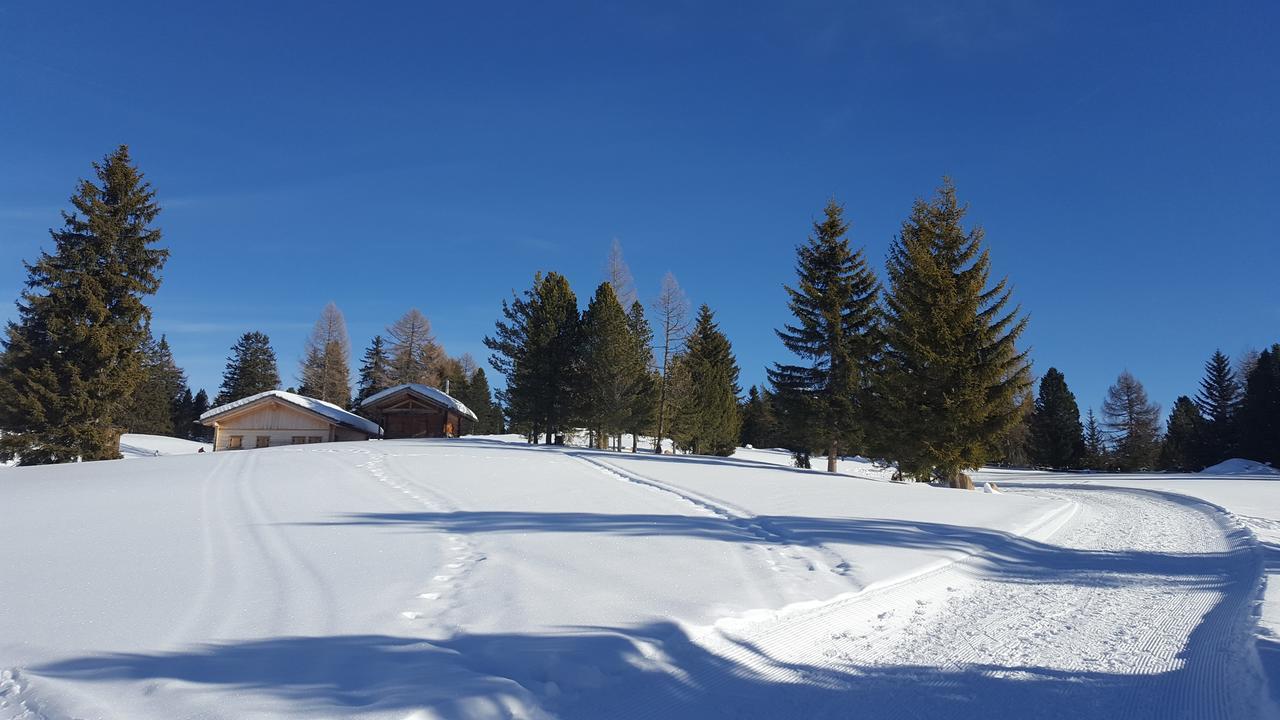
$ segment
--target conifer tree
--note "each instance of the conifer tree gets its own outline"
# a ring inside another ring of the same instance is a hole
[[[199,418],[210,409],[211,405],[206,391],[202,388],[196,394],[193,400],[191,414],[193,418],[192,433],[194,438],[207,441],[212,440],[212,429],[205,426],[199,423]]]
[[[1029,387],[1014,400],[1018,419],[1000,436],[996,443],[996,456],[1004,465],[1022,467],[1033,463],[1033,439],[1031,422],[1035,406],[1034,396]]]
[[[172,412],[172,421],[175,437],[190,439],[194,433],[194,424],[198,417],[194,412],[195,406],[195,398],[189,386],[183,388],[182,394],[174,404]]]
[[[122,417],[143,374],[141,363],[150,312],[143,300],[157,291],[168,251],[155,247],[162,233],[151,225],[160,211],[151,186],[131,163],[127,146],[121,146],[94,165],[96,180],[81,180],[70,201],[74,211],[63,213],[63,228],[51,232],[54,248],[26,266],[26,289],[21,293],[16,321],[9,321],[0,366],[0,460],[18,459],[25,465],[117,458]]]
[[[552,442],[557,433],[567,429],[573,419],[574,391],[577,386],[577,357],[580,334],[580,321],[576,297],[563,275],[551,272],[535,275],[533,287],[502,305],[503,318],[497,321],[494,335],[484,339],[485,346],[492,350],[490,365],[505,376],[507,388],[499,394],[510,422],[536,442],[539,433],[545,433],[547,442]]]
[[[885,347],[876,389],[877,417],[881,428],[877,440],[881,453],[898,461],[900,473],[922,479],[938,475],[955,487],[972,487],[963,470],[978,467],[992,455],[999,440],[1022,416],[1016,401],[1031,382],[1026,354],[1015,346],[1027,323],[1018,308],[1009,309],[1011,294],[1006,278],[989,287],[990,263],[980,227],[966,232],[960,224],[967,210],[958,204],[954,187],[947,179],[932,201],[918,200],[891,249],[887,266],[890,285],[885,297]]]
[[[657,327],[657,341],[659,350],[657,424],[654,452],[661,455],[663,438],[671,436],[669,429],[669,422],[674,413],[674,402],[676,395],[670,391],[671,377],[675,357],[688,332],[689,301],[672,272],[667,272],[663,279],[661,291],[654,303],[654,308]]]
[[[504,430],[500,411],[494,403],[486,374],[482,368],[475,368],[470,378],[465,385],[463,396],[459,398],[476,414],[477,420],[465,426],[468,434],[500,434]]]
[[[1238,414],[1240,432],[1239,441],[1240,452],[1243,457],[1280,467],[1280,344],[1276,344],[1260,353],[1246,380],[1244,396]]]
[[[1186,396],[1180,396],[1175,402],[1167,423],[1167,429],[1159,450],[1159,467],[1164,470],[1183,472],[1194,472],[1203,468],[1204,449],[1202,443],[1205,433],[1205,421],[1196,403]]]
[[[708,306],[702,305],[679,361],[682,388],[677,400],[676,419],[672,434],[678,444],[693,453],[727,456],[732,454],[738,441],[741,421],[739,414],[738,396],[740,389],[738,385],[739,370],[729,341],[719,329]]]
[[[1203,421],[1199,429],[1204,436],[1196,441],[1200,455],[1196,458],[1207,466],[1232,457],[1235,448],[1237,433],[1235,426],[1236,415],[1242,398],[1242,388],[1228,357],[1218,349],[1205,365],[1205,375],[1200,382],[1200,389],[1194,401]]]
[[[244,333],[233,347],[225,368],[221,387],[214,404],[219,406],[266,391],[279,389],[281,385],[275,353],[266,334],[255,331]]]
[[[125,414],[124,426],[129,432],[167,436],[176,435],[177,429],[175,422],[184,390],[189,393],[185,374],[176,364],[166,338],[162,335],[158,341],[149,337],[145,344],[143,354],[143,376],[131,396],[131,403]]]
[[[637,452],[639,436],[651,430],[656,417],[658,380],[653,352],[654,334],[645,316],[643,305],[638,300],[631,303],[627,318],[627,322],[635,360],[630,366],[635,374],[635,388],[624,429],[632,435],[632,453]]]
[[[391,385],[414,383],[435,387],[442,387],[444,376],[443,361],[447,358],[432,334],[430,321],[416,308],[412,308],[386,330],[389,338],[388,349],[391,360]]]
[[[870,370],[878,351],[877,322],[877,282],[860,249],[853,251],[846,236],[848,226],[842,218],[843,208],[832,199],[824,209],[825,219],[815,223],[808,243],[797,248],[797,286],[785,288],[789,297],[788,306],[796,321],[776,332],[789,351],[808,362],[803,365],[777,364],[767,372],[777,392],[808,397],[809,414],[800,419],[809,444],[827,449],[827,470],[835,473],[840,448],[861,446],[863,439],[862,429],[869,419],[865,406]]]
[[[1031,419],[1031,437],[1032,459],[1038,465],[1059,469],[1072,469],[1080,467],[1085,455],[1084,431],[1075,397],[1066,384],[1064,375],[1055,368],[1050,368],[1041,380]]]
[[[1104,426],[1111,432],[1111,439],[1114,449],[1111,458],[1116,466],[1122,471],[1128,472],[1150,467],[1154,463],[1158,449],[1159,432],[1158,423],[1160,409],[1158,405],[1150,402],[1141,383],[1126,369],[1109,389],[1103,405]]]
[[[619,434],[624,430],[631,416],[636,400],[644,390],[646,371],[630,330],[627,317],[617,300],[610,282],[600,283],[582,318],[580,339],[579,410],[578,415],[593,432],[599,448],[605,447],[607,439]]]
[[[334,302],[329,302],[324,309],[305,345],[300,374],[300,394],[320,399],[346,408],[351,401],[349,360],[351,349],[344,317]]]
[[[381,391],[393,386],[391,361],[382,335],[376,335],[364,353],[357,383],[357,393],[352,405],[357,407],[367,398]]]
[[[1105,436],[1091,407],[1087,412],[1087,417],[1084,427],[1084,444],[1085,452],[1083,464],[1085,468],[1093,470],[1106,470],[1107,454],[1107,449]]]
[[[619,303],[623,308],[629,308],[638,301],[638,297],[633,276],[624,258],[620,241],[615,237],[612,242],[607,267],[607,280],[613,288]]]
[[[747,400],[743,403],[741,415],[740,444],[757,448],[769,448],[776,447],[780,444],[777,438],[777,425],[769,392],[753,385],[749,388]]]

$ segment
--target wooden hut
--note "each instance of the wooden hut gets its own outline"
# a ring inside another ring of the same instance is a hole
[[[463,423],[477,420],[476,415],[464,404],[441,390],[420,384],[401,384],[374,394],[362,401],[360,405],[361,413],[384,427],[386,438],[420,438],[455,437],[463,433]]]
[[[201,415],[200,423],[214,428],[214,451],[367,439],[381,437],[381,428],[375,423],[325,401],[279,390],[271,390],[214,408]]]

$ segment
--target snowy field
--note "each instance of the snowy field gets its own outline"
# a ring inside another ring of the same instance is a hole
[[[120,450],[125,459],[131,459],[172,455],[193,454],[197,453],[202,449],[206,452],[212,452],[212,444],[164,436],[129,433],[121,435]]]
[[[1169,717],[1246,718],[1274,716],[1256,646],[1255,607],[1264,569],[1260,529],[1280,526],[1280,480],[1245,476],[1107,476],[994,473],[1003,493],[989,494],[892,483],[870,463],[842,461],[840,475],[791,469],[784,452],[744,449],[731,458],[664,456],[528,446],[499,437],[330,444],[9,470],[0,483],[0,718],[522,718]]]

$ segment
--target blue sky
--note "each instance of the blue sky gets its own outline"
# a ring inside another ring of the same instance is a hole
[[[165,207],[159,221],[172,254],[153,312],[195,386],[215,391],[229,346],[246,329],[270,334],[291,385],[304,338],[326,301],[345,311],[357,356],[369,339],[413,305],[427,314],[448,351],[482,356],[502,299],[541,269],[565,272],[584,304],[601,277],[611,240],[619,238],[644,297],[672,270],[694,301],[711,305],[738,352],[745,386],[763,380],[765,365],[784,356],[773,330],[787,319],[782,284],[793,280],[793,253],[829,196],[840,200],[877,271],[911,203],[950,175],[987,235],[996,274],[1008,274],[1031,321],[1026,337],[1038,372],[1057,366],[1084,406],[1097,406],[1116,374],[1128,367],[1167,409],[1178,394],[1193,392],[1205,359],[1218,347],[1233,355],[1280,340],[1280,132],[1280,45],[1269,35],[1280,23],[1277,3],[965,3],[930,1],[897,3],[379,3],[0,3],[0,317],[9,316],[25,275],[20,261],[37,256],[78,178],[115,145],[127,142]]]

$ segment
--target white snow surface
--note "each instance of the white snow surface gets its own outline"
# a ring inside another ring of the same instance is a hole
[[[414,383],[406,383],[391,387],[370,396],[361,402],[362,405],[372,404],[383,398],[407,389],[429,398],[476,421],[476,415],[462,402],[440,390],[426,385]]]
[[[995,476],[1003,493],[967,492],[856,477],[857,464],[834,475],[758,461],[743,451],[730,458],[635,454],[527,445],[508,437],[337,443],[153,459],[145,463],[101,463],[12,469],[0,483],[0,718],[439,718],[1122,717],[1262,717],[1268,714],[1251,610],[1263,572],[1256,540],[1234,517],[1214,506],[1179,495],[1094,484],[1095,476]],[[1242,479],[1190,477],[1235,496]],[[1280,526],[1280,503],[1257,508]]]
[[[121,436],[120,445],[120,452],[125,459],[132,459],[171,455],[196,454],[203,448],[207,453],[213,449],[211,444],[198,442],[174,437],[134,433],[126,433]]]
[[[200,416],[200,420],[205,420],[257,401],[262,398],[271,396],[319,414],[337,423],[361,429],[375,436],[381,436],[382,430],[376,423],[349,412],[334,404],[322,400],[280,390],[269,390],[210,409]]]
[[[1243,475],[1280,476],[1280,468],[1275,468],[1266,464],[1246,459],[1232,458],[1204,469],[1200,474],[1209,475],[1222,475],[1239,476]]]

